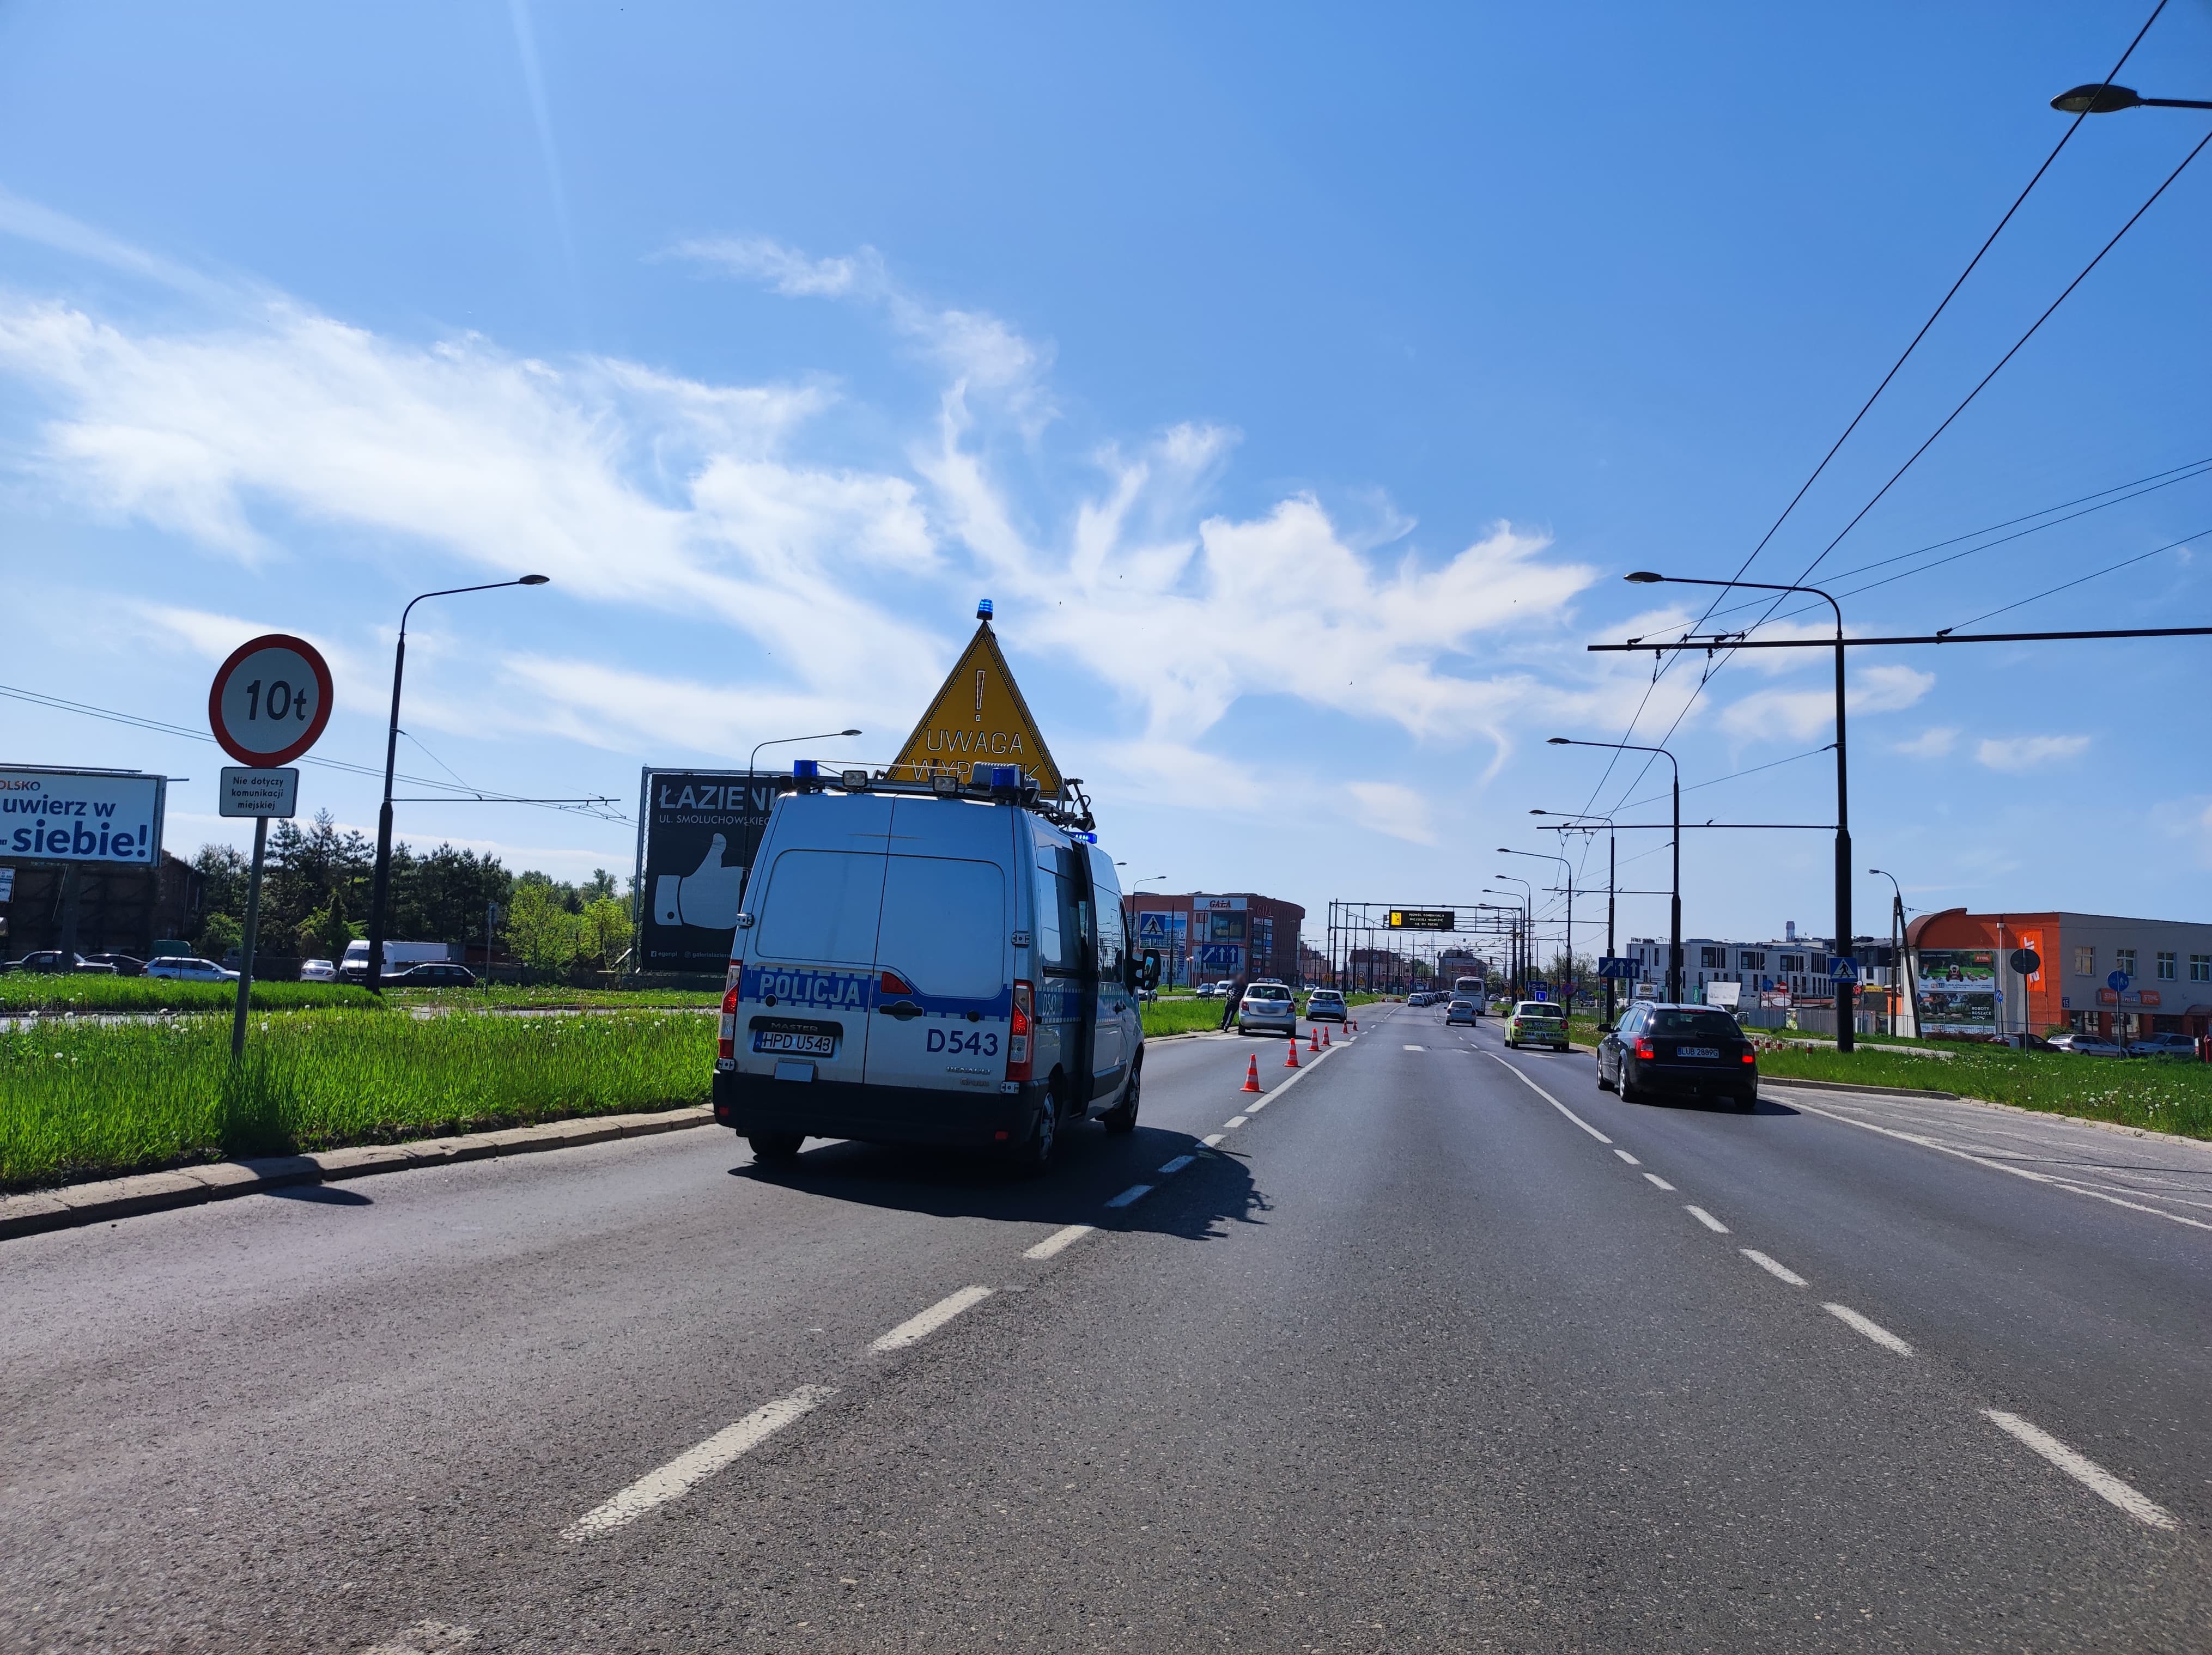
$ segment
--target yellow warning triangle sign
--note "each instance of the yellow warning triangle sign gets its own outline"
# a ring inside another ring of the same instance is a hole
[[[923,780],[933,773],[956,773],[965,782],[975,764],[1018,765],[1045,796],[1056,796],[1062,791],[1062,779],[1001,653],[988,621],[983,621],[890,767],[890,779]]]

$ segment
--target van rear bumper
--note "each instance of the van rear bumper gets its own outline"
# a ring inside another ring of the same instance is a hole
[[[719,1070],[714,1076],[713,1106],[715,1119],[742,1136],[781,1133],[899,1144],[978,1146],[1025,1142],[1034,1131],[1046,1093],[1043,1082],[1024,1083],[1018,1093],[957,1091],[833,1082],[779,1082],[769,1076]]]

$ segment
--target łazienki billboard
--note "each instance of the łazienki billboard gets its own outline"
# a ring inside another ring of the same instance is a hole
[[[33,861],[155,865],[161,853],[166,778],[137,773],[0,767],[0,854]]]

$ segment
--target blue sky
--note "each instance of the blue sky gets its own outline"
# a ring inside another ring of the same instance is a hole
[[[738,764],[757,739],[855,724],[869,734],[820,755],[889,757],[992,595],[1004,643],[1064,770],[1089,778],[1114,852],[1174,888],[1254,888],[1303,900],[1477,900],[1504,845],[1542,850],[1529,807],[1661,809],[1653,785],[1542,738],[1671,740],[1691,785],[1808,752],[1830,740],[1826,658],[1778,653],[1651,678],[1652,661],[1583,650],[1694,620],[1703,596],[1624,585],[1626,570],[1732,573],[2065,128],[2047,98],[2103,74],[2148,9],[2075,6],[1140,8],[394,4],[354,15],[286,6],[15,8],[0,13],[0,566],[14,621],[3,682],[197,726],[213,664],[256,630],[314,637],[337,667],[339,708],[319,752],[374,763],[398,609],[416,591],[542,569],[553,585],[424,604],[411,634],[404,767],[523,794],[635,796],[640,764]],[[2212,919],[2211,645],[2187,642],[1858,653],[1851,737],[1857,862],[1898,870],[1915,906],[2083,909]],[[2181,179],[1821,568],[1850,591],[1860,566],[2212,458],[2209,160]],[[2203,135],[2203,115],[2143,110],[2088,121],[1750,578],[1792,579]],[[1854,630],[1932,631],[2212,527],[2212,477],[2192,476],[1849,600]],[[1686,924],[1700,934],[1828,928],[1828,845],[1819,834],[1687,837]],[[163,768],[173,775],[170,848],[221,836],[206,745],[9,700],[0,760]],[[568,876],[631,861],[629,826],[515,806],[406,805],[403,835],[477,845]],[[2207,617],[2206,539],[2005,615],[2005,627],[2162,625]],[[2151,95],[2212,94],[2212,5],[2172,0],[2121,78]],[[1720,820],[1824,819],[1833,773],[1817,753],[1685,801]],[[302,803],[372,826],[373,783],[310,768]],[[1657,835],[1623,840],[1624,883],[1661,883]],[[1861,929],[1884,922],[1887,883],[1860,880]],[[1623,930],[1661,927],[1664,901],[1634,898]]]

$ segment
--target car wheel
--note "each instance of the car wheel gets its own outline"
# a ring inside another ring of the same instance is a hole
[[[1640,1103],[1645,1100],[1645,1094],[1633,1085],[1630,1078],[1630,1074],[1624,1061],[1617,1072],[1615,1089],[1621,1100],[1627,1103]]]
[[[1140,1104],[1141,1064],[1133,1068],[1125,1088],[1122,1102],[1101,1117],[1102,1124],[1109,1133],[1119,1135],[1131,1132],[1136,1125]]]
[[[1016,1149],[1012,1158],[1018,1175],[1026,1178],[1041,1177],[1051,1168],[1058,1148],[1060,1111],[1056,1089],[1048,1093],[1036,1127],[1029,1141]]]
[[[788,1163],[798,1155],[804,1143],[804,1135],[796,1133],[762,1133],[749,1136],[748,1143],[756,1161],[761,1163]]]
[[[1597,1066],[1596,1084],[1600,1091],[1615,1091],[1617,1083],[1608,1079],[1601,1061]]]
[[[1735,1107],[1737,1112],[1746,1114],[1755,1113],[1758,1102],[1757,1094],[1741,1095],[1735,1100]]]

